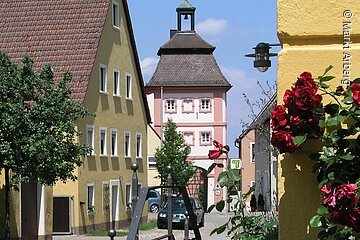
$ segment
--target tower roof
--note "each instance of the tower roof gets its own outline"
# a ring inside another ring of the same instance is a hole
[[[185,87],[189,86],[196,87],[223,87],[230,88],[231,84],[224,77],[212,53],[216,48],[205,41],[193,31],[188,32],[179,32],[159,49],[160,60],[153,76],[147,85],[147,87],[163,86],[180,87]]]
[[[184,31],[182,32],[178,32],[166,43],[162,46],[160,48],[158,52],[159,57],[160,56],[164,54],[189,53],[193,54],[197,53],[208,54],[212,54],[215,49],[215,47],[211,45],[201,38],[196,32],[192,31]]]
[[[187,1],[189,0],[183,0],[185,1],[181,4],[180,5],[177,9],[177,11],[182,10],[195,10],[196,8]]]

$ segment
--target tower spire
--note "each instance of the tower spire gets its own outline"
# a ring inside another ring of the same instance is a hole
[[[192,5],[191,4],[188,0],[184,0],[184,2],[176,9],[177,13],[177,30],[178,32],[182,31],[182,15],[186,21],[190,16],[191,24],[191,31],[195,31],[195,12],[196,8]]]

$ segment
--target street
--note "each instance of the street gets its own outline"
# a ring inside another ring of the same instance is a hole
[[[211,213],[205,213],[205,226],[200,229],[201,236],[203,240],[222,240],[226,239],[226,234],[218,235],[214,234],[213,236],[209,236],[212,230],[217,227],[226,222],[231,215],[231,213],[220,213],[215,212]],[[161,229],[154,229],[146,231],[140,231],[140,240],[143,239],[150,240],[167,234],[167,230]],[[53,239],[56,240],[68,240],[66,239],[75,240],[82,240],[86,239],[95,240],[109,240],[109,237],[100,237],[80,236],[76,236],[70,235],[72,236],[54,236]],[[184,230],[174,230],[174,235],[176,240],[180,240],[184,239]],[[156,215],[158,214],[149,213],[149,219],[153,219],[156,220]],[[115,237],[114,240],[126,240],[126,237]],[[190,237],[194,237],[193,233],[190,229]]]

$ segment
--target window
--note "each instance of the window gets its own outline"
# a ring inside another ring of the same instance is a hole
[[[95,187],[94,183],[91,183],[87,184],[87,202],[88,214],[94,214],[95,208]]]
[[[251,142],[250,145],[250,161],[251,163],[255,163],[255,142]]]
[[[113,129],[112,127],[111,132],[111,156],[118,156],[117,137],[117,129]]]
[[[191,99],[183,99],[182,102],[182,112],[185,113],[193,113],[194,111],[194,101]]]
[[[117,69],[113,69],[113,95],[116,96],[120,96],[120,71]]]
[[[105,156],[103,155],[107,155],[106,146],[106,132],[107,132],[106,128],[100,128],[100,155]]]
[[[142,135],[141,133],[137,133],[136,136],[136,158],[141,158],[142,156]]]
[[[126,97],[127,99],[131,99],[132,97],[132,79],[131,75],[127,73],[126,76]]]
[[[152,166],[150,167],[156,166],[156,158],[153,156],[148,156],[148,162],[149,166]]]
[[[210,99],[200,99],[200,112],[211,112],[211,103]]]
[[[195,143],[194,138],[194,132],[183,132],[183,136],[184,140],[187,145],[192,146],[195,144],[194,141]]]
[[[131,186],[130,184],[126,184],[126,211],[130,211],[131,209]]]
[[[165,112],[170,112],[168,113],[176,112],[176,100],[174,99],[167,99],[166,101],[166,105]]]
[[[90,155],[94,155],[94,127],[91,125],[87,125],[87,145],[91,147],[91,151]]]
[[[119,6],[118,2],[114,1],[112,3],[112,22],[114,27],[119,28]]]
[[[110,209],[110,192],[109,183],[107,182],[103,182],[102,187],[102,209],[103,213],[108,213]]]
[[[103,64],[100,64],[100,92],[106,93],[107,91],[107,66]]]
[[[125,132],[124,139],[124,146],[125,150],[124,148],[125,157],[129,157],[131,156],[130,154],[131,150],[130,152],[131,149],[130,146],[131,142],[130,141],[131,133],[129,132]]]
[[[209,132],[201,132],[200,139],[200,145],[211,145],[211,133]]]

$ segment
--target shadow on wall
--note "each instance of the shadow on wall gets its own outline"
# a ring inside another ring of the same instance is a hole
[[[18,198],[18,192],[12,191],[11,190],[10,203],[10,224],[11,236],[15,238],[19,237],[18,232],[19,234],[19,230],[18,227],[16,223],[16,217],[15,207],[14,205],[19,203]],[[0,235],[0,239],[3,239],[5,236],[5,186],[1,184],[0,189]]]
[[[285,224],[284,221],[280,227],[279,232],[282,239],[292,239],[295,233],[298,237],[298,239],[316,239],[317,237],[318,230],[309,226],[311,218],[315,215],[321,200],[317,182],[317,177],[315,173],[312,173],[312,167],[314,163],[311,159],[307,158],[311,152],[308,150],[310,145],[312,144],[312,150],[317,144],[310,143],[302,149],[307,149],[297,153],[289,154],[285,154],[283,160],[281,160],[282,175],[281,176],[284,180],[284,193],[279,202],[279,219],[284,218],[288,220]],[[306,191],[304,191],[305,187],[302,186],[306,186]],[[320,196],[317,198],[314,196]]]

